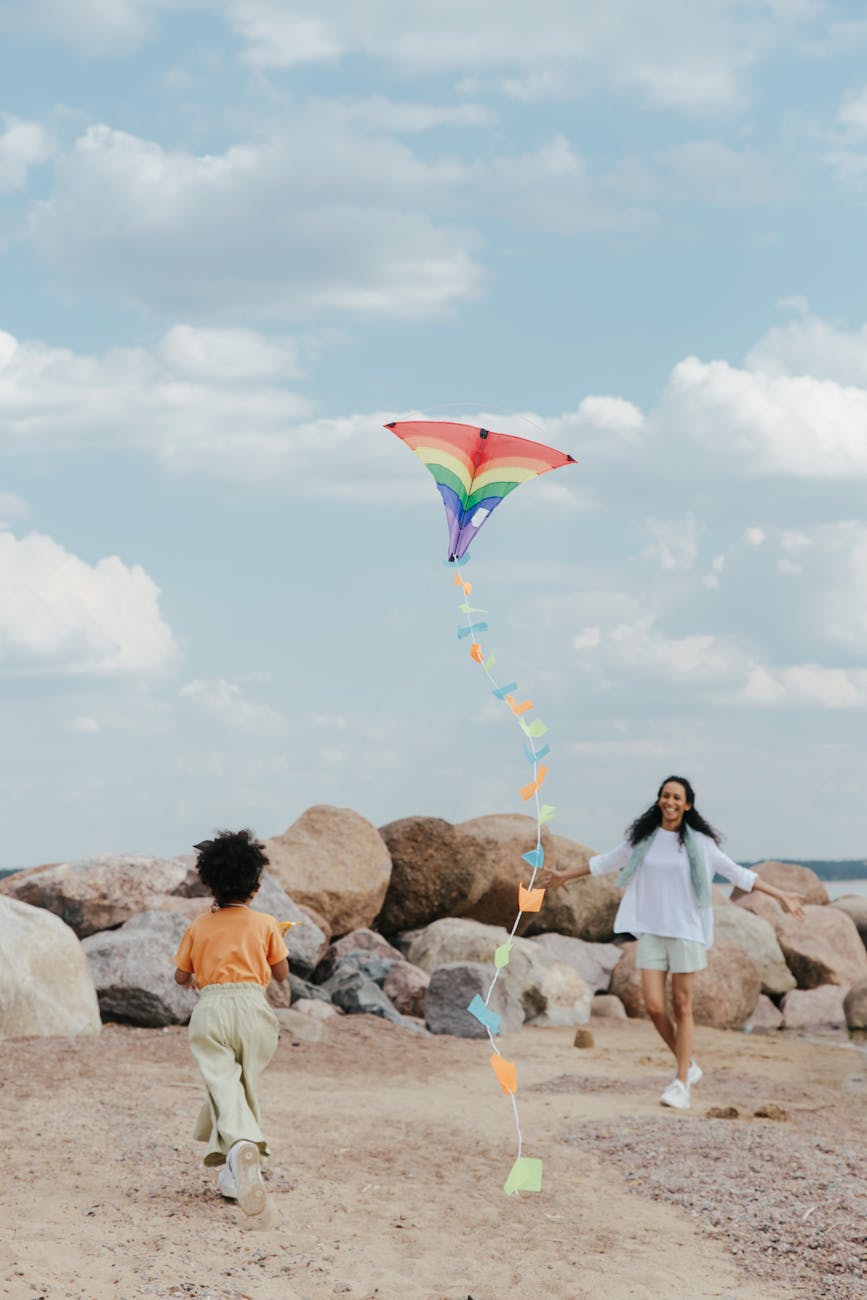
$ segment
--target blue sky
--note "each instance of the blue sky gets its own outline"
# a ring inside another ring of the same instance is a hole
[[[612,844],[670,770],[686,772],[735,856],[853,857],[867,853],[863,806],[867,777],[867,339],[863,256],[867,175],[867,22],[858,5],[802,0],[611,3],[376,0],[365,7],[346,0],[0,0],[0,658],[2,867],[123,850],[179,853],[213,827],[243,823],[274,835],[313,802],[351,806],[378,824],[413,812],[462,818],[521,807],[516,791],[527,777],[517,731],[459,644],[441,507],[430,477],[381,424],[413,414],[474,422],[554,444],[580,461],[517,492],[485,527],[468,572],[491,623],[489,647],[552,729],[547,797],[560,810],[554,828],[598,848]]]

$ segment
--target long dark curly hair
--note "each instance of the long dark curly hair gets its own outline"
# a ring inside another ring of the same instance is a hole
[[[249,829],[237,831],[219,831],[214,839],[204,841],[194,846],[198,853],[196,867],[202,883],[213,896],[217,907],[246,902],[258,888],[268,860],[264,847]]]
[[[667,782],[675,782],[681,785],[685,792],[687,801],[691,806],[684,814],[677,833],[683,845],[686,826],[711,838],[719,845],[723,836],[697,811],[695,804],[695,793],[691,784],[686,778],[676,775],[670,775],[660,784],[657,794],[658,801]],[[662,818],[658,802],[654,801],[643,813],[632,822],[626,832],[627,841],[634,846],[651,835],[661,824]]]

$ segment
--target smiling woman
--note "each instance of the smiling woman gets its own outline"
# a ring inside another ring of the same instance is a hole
[[[772,896],[799,920],[803,918],[802,898],[768,885],[754,872],[740,866],[719,849],[720,835],[695,808],[695,793],[687,778],[672,775],[661,783],[655,801],[631,823],[624,840],[617,848],[563,872],[547,868],[536,878],[539,884],[554,890],[573,878],[619,870],[618,883],[625,891],[614,923],[615,932],[634,934],[639,941],[637,958],[646,1010],[658,1032],[675,1057],[678,1071],[659,1099],[663,1105],[679,1109],[690,1108],[690,1088],[701,1080],[703,1072],[693,1059],[694,1024],[692,1004],[695,974],[707,966],[707,951],[713,940],[713,912],[711,904],[711,882],[716,871],[746,892],[757,890]],[[666,1004],[666,973],[671,972],[674,1022],[669,1018]]]

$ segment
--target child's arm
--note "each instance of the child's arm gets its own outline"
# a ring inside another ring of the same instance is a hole
[[[188,986],[194,982],[194,976],[192,972],[185,971],[175,967],[174,977],[175,981],[179,985],[184,986]]]
[[[289,975],[289,964],[287,958],[283,958],[278,962],[270,966],[272,976],[277,982],[282,982],[288,979]]]

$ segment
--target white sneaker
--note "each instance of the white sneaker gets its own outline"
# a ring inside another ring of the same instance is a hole
[[[703,1071],[694,1060],[690,1062],[687,1077],[687,1083],[690,1088],[698,1083],[703,1078]]]
[[[228,1163],[220,1167],[217,1177],[217,1187],[220,1193],[224,1198],[229,1199],[236,1200],[238,1195],[236,1182]]]
[[[664,1090],[660,1098],[660,1103],[671,1108],[686,1109],[690,1108],[690,1095],[689,1086],[683,1083],[679,1078],[675,1078]]]
[[[251,1216],[259,1214],[263,1211],[266,1201],[266,1192],[261,1176],[259,1148],[256,1143],[245,1140],[234,1143],[227,1154],[227,1165],[236,1185],[235,1197],[239,1206],[244,1213]]]

